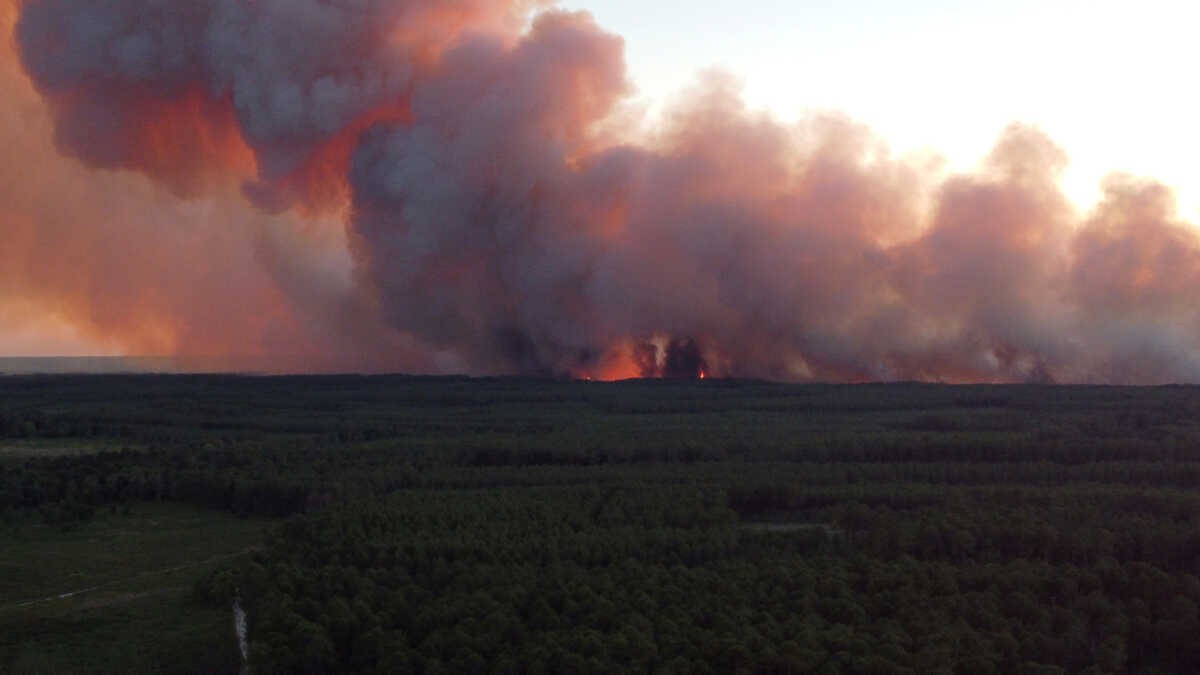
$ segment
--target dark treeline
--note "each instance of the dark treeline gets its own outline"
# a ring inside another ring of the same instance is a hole
[[[957,490],[912,510],[910,489],[895,488],[873,508],[851,500],[808,511],[804,522],[746,524],[709,487],[522,488],[458,493],[414,491],[386,499],[343,506],[291,521],[254,561],[213,574],[198,585],[198,595],[224,603],[239,588],[252,616],[254,666],[262,672],[928,672],[1196,672],[1200,651],[1191,637],[1200,627],[1200,583],[1192,573],[1200,554],[1196,498],[1083,490],[1066,495]]]
[[[261,552],[207,576],[196,585],[197,602],[228,603],[238,591],[248,611],[254,672],[1093,672],[1200,672],[1200,580],[1200,389],[1036,386],[789,385],[744,381],[643,381],[606,384],[547,380],[384,377],[101,376],[0,378],[0,537],[41,521],[68,528],[98,512],[151,500],[186,502],[240,514],[286,517]]]

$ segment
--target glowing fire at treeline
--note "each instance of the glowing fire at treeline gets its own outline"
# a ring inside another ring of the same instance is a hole
[[[833,114],[789,125],[746,109],[728,80],[710,76],[649,131],[629,119],[622,42],[581,13],[545,11],[528,21],[537,3],[514,0],[1,0],[11,48],[4,51],[0,134],[13,153],[0,183],[5,244],[0,250],[0,310],[48,311],[133,352],[242,356],[268,369],[569,373],[592,378],[736,376],[829,380],[928,379],[955,381],[1200,382],[1200,241],[1193,226],[1179,219],[1171,191],[1151,180],[1112,176],[1096,209],[1079,215],[1057,186],[1067,158],[1037,129],[1011,125],[975,173],[945,176],[926,159],[894,158],[869,131]]]

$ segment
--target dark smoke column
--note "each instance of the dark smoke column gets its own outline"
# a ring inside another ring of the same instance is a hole
[[[598,355],[607,343],[596,331],[598,307],[588,294],[591,275],[608,245],[599,235],[593,204],[602,203],[612,191],[611,179],[573,164],[590,150],[589,126],[606,115],[626,89],[621,40],[598,30],[587,15],[552,12],[539,15],[528,35],[513,43],[489,36],[470,37],[445,54],[440,64],[412,90],[412,123],[380,124],[362,137],[351,166],[357,252],[366,277],[378,290],[389,321],[437,346],[456,350],[478,372],[568,372]]]

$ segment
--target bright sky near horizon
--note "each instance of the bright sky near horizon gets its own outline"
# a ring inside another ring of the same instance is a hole
[[[1014,0],[971,2],[944,0],[741,0],[694,0],[686,4],[622,0],[565,0],[560,7],[590,11],[601,26],[625,38],[627,61],[641,99],[652,109],[695,81],[698,72],[714,66],[735,75],[744,85],[744,95],[750,107],[770,109],[780,120],[794,120],[807,110],[837,110],[871,126],[897,152],[934,149],[955,167],[970,168],[988,151],[1003,127],[1013,120],[1036,124],[1065,148],[1072,160],[1063,187],[1076,202],[1085,207],[1097,198],[1100,179],[1113,170],[1154,177],[1178,190],[1182,216],[1195,222],[1200,213],[1200,193],[1192,157],[1200,148],[1200,98],[1191,73],[1197,59],[1195,27],[1200,24],[1200,3],[1164,0]]]

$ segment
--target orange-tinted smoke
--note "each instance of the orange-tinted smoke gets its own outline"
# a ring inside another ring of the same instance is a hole
[[[245,200],[223,161],[244,151],[235,134],[228,133],[229,113],[190,96],[150,104],[147,109],[170,114],[145,117],[148,127],[124,138],[143,161],[136,171],[95,170],[56,151],[52,104],[36,92],[17,61],[10,37],[16,16],[14,4],[0,5],[0,144],[7,153],[0,172],[0,328],[20,354],[30,353],[29,330],[43,330],[47,350],[53,346],[140,355],[185,357],[184,367],[272,370],[416,369],[422,363],[410,357],[411,347],[370,320],[369,300],[351,289],[345,243],[319,234],[329,227],[288,215],[270,217]],[[154,167],[157,182],[149,182],[140,172]]]
[[[622,42],[579,12],[529,13],[533,4],[503,0],[382,0],[351,4],[222,0],[149,3],[145,0],[27,0],[22,11],[19,52],[40,99],[9,63],[6,135],[28,117],[35,132],[15,146],[38,170],[10,176],[2,276],[5,292],[135,350],[246,355],[282,369],[355,368],[579,375],[603,380],[631,376],[745,376],[800,380],[1064,381],[1142,383],[1200,380],[1200,313],[1191,302],[1200,279],[1200,243],[1194,225],[1179,220],[1170,191],[1152,181],[1114,176],[1093,212],[1080,215],[1058,187],[1066,154],[1040,131],[1014,123],[976,171],[947,176],[924,161],[894,157],[870,130],[836,115],[816,115],[792,125],[746,109],[731,80],[708,76],[638,142],[618,125],[629,90]],[[92,171],[48,152],[51,137],[63,154],[120,172]]]
[[[191,85],[182,91],[166,96],[135,90],[123,92],[107,91],[101,94],[75,92],[47,97],[56,117],[61,120],[92,114],[81,100],[93,96],[119,96],[129,111],[104,126],[60,124],[56,143],[61,151],[77,155],[87,163],[98,168],[137,170],[149,175],[182,197],[199,197],[219,183],[238,182],[256,175],[256,159],[244,140],[228,100],[214,100],[198,85]]]
[[[260,206],[273,210],[282,210],[294,206],[307,215],[316,216],[343,211],[350,206],[350,187],[347,181],[351,158],[361,135],[376,124],[411,121],[411,112],[406,102],[385,105],[369,110],[340,132],[317,147],[307,159],[291,173],[275,181],[254,181],[246,183],[246,190]]]

